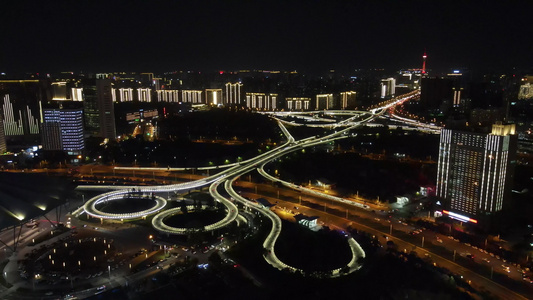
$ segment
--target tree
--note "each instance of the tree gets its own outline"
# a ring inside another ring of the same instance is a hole
[[[218,252],[219,251],[214,251],[208,258],[208,262],[212,265],[216,266],[220,266],[222,264],[222,260]]]
[[[185,214],[189,213],[188,212],[188,210],[186,204],[184,200],[182,200],[180,206],[181,212]]]
[[[213,197],[209,196],[207,199],[207,205],[211,207],[215,207],[216,203],[216,202]]]
[[[194,206],[196,211],[200,211],[202,207],[202,204],[200,200],[198,200],[194,199]]]

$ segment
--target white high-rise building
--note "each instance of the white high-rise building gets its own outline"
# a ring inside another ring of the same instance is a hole
[[[246,93],[246,107],[249,108],[259,110],[275,110],[277,107],[277,94],[254,93]]]
[[[334,105],[333,98],[333,94],[320,94],[316,95],[316,104],[315,109],[320,110],[324,110],[332,109]]]
[[[71,100],[74,101],[83,101],[83,88],[71,88]]]
[[[311,98],[303,97],[289,97],[285,99],[286,104],[285,106],[287,110],[295,110],[299,111],[302,110],[306,111],[311,109],[310,108]]]
[[[180,102],[187,103],[198,104],[203,103],[202,94],[203,91],[199,90],[182,90],[182,101]]]
[[[117,89],[113,88],[112,91],[113,98],[113,102],[129,102],[133,101],[133,88],[121,88]]]
[[[341,101],[341,109],[343,110],[347,108],[354,108],[356,104],[356,92],[354,91],[345,91],[347,92],[342,92],[340,93]]]
[[[237,105],[241,103],[241,89],[243,85],[239,82],[235,83],[231,83],[229,82],[225,84],[225,99],[224,104],[227,105]]]
[[[4,130],[4,134],[7,136],[22,136],[26,134],[27,131],[30,134],[35,135],[39,134],[39,114],[28,106],[23,109],[15,110],[13,103],[10,98],[10,94],[6,94],[3,98],[2,109],[4,116],[3,124]],[[25,131],[25,127],[27,128]]]
[[[504,201],[509,196],[513,177],[517,142],[514,124],[510,125],[494,124],[490,134],[457,131],[444,128],[441,132],[437,178],[437,196],[444,198],[446,203],[444,213],[455,219],[477,223],[477,219],[502,210]]]
[[[6,144],[6,140],[4,130],[4,124],[2,115],[0,113],[0,155],[4,154],[7,150]]]
[[[137,98],[139,102],[151,102],[151,89],[149,88],[138,88],[137,91]]]
[[[382,79],[381,82],[381,98],[391,98],[395,96],[396,79],[392,78],[388,78],[386,79]]]
[[[157,90],[157,101],[160,102],[180,102],[179,99],[179,90]]]
[[[223,101],[222,94],[222,89],[207,89],[205,90],[206,104],[211,105],[222,105]]]

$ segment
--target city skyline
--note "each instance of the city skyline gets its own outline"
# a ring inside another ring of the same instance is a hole
[[[5,44],[0,56],[0,72],[49,72],[71,70],[82,70],[88,72],[119,70],[154,70],[159,72],[180,69],[204,70],[273,69],[287,70],[294,69],[316,74],[330,70],[349,71],[359,68],[422,68],[422,55],[427,51],[427,69],[439,71],[451,68],[463,68],[497,70],[531,69],[528,51],[533,45],[526,37],[532,32],[526,22],[530,4],[514,2],[480,6],[481,2],[455,3],[446,2],[430,3],[418,1],[407,3],[387,3],[379,1],[353,3],[337,1],[330,2],[272,1],[261,3],[207,1],[188,3],[164,1],[156,3],[141,2],[125,3],[65,2],[45,3],[28,1],[20,3],[10,3],[5,6],[5,28],[0,35]]]
[[[336,299],[357,297],[365,299],[529,299],[533,292],[533,85],[531,2],[345,0],[224,1],[117,0],[46,1],[22,0],[3,4],[0,56],[0,284],[0,299],[89,299],[147,299],[155,297]]]

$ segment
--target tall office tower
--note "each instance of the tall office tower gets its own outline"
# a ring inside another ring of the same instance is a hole
[[[4,134],[3,118],[1,114],[0,113],[0,155],[4,154],[7,151],[5,133]]]
[[[151,89],[149,88],[138,88],[137,91],[137,98],[139,102],[151,102]]]
[[[289,97],[285,99],[286,105],[285,104],[286,109],[291,110],[302,110],[306,111],[311,109],[310,108],[311,98],[301,97]]]
[[[112,97],[111,79],[96,79],[96,89],[97,101],[99,113],[99,118],[100,136],[104,138],[104,139],[115,140],[116,136],[116,132],[114,110],[114,105]]]
[[[157,96],[157,101],[160,102],[179,102],[179,90],[158,90],[157,92],[156,90]]]
[[[200,90],[182,90],[182,101],[180,102],[187,103],[198,104],[203,103],[202,96],[202,91]]]
[[[225,84],[225,99],[224,104],[227,105],[237,105],[241,103],[241,89],[243,85],[240,82],[234,83],[229,82]]]
[[[222,105],[222,89],[206,89],[205,92],[206,100],[206,104],[211,105]]]
[[[84,148],[83,113],[83,109],[66,109],[60,108],[58,109],[42,109],[43,119],[41,125],[41,132],[43,148],[45,150],[61,150],[67,152],[68,155],[80,155]]]
[[[83,87],[82,91],[83,101],[84,116],[85,128],[85,132],[89,135],[94,136],[98,136],[100,133],[100,115],[98,105],[98,101],[96,83],[95,79],[85,79],[82,81]]]
[[[437,196],[445,199],[445,207],[449,210],[443,210],[444,213],[455,219],[477,223],[480,218],[485,220],[492,214],[502,210],[503,204],[510,195],[512,184],[517,146],[517,137],[515,133],[515,124],[503,126],[501,122],[493,125],[491,134],[481,133],[463,132],[444,128],[441,132],[437,179]]]
[[[252,93],[246,93],[246,107],[258,110],[275,110],[277,107],[277,94]]]
[[[381,79],[381,95],[380,95],[382,99],[387,98],[391,98],[395,96],[396,79],[392,78]]]
[[[333,94],[320,94],[316,95],[316,104],[315,109],[320,110],[324,110],[332,109],[334,105],[333,100]]]
[[[342,92],[340,93],[341,101],[341,109],[343,110],[348,108],[349,109],[354,109],[356,105],[356,92],[354,91],[345,91],[347,92]]]

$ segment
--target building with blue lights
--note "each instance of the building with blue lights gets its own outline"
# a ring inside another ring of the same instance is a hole
[[[68,155],[77,155],[81,154],[85,147],[84,138],[83,115],[83,109],[77,109],[49,108],[42,110],[42,115],[41,132],[43,148],[45,150],[59,150],[67,152]]]

